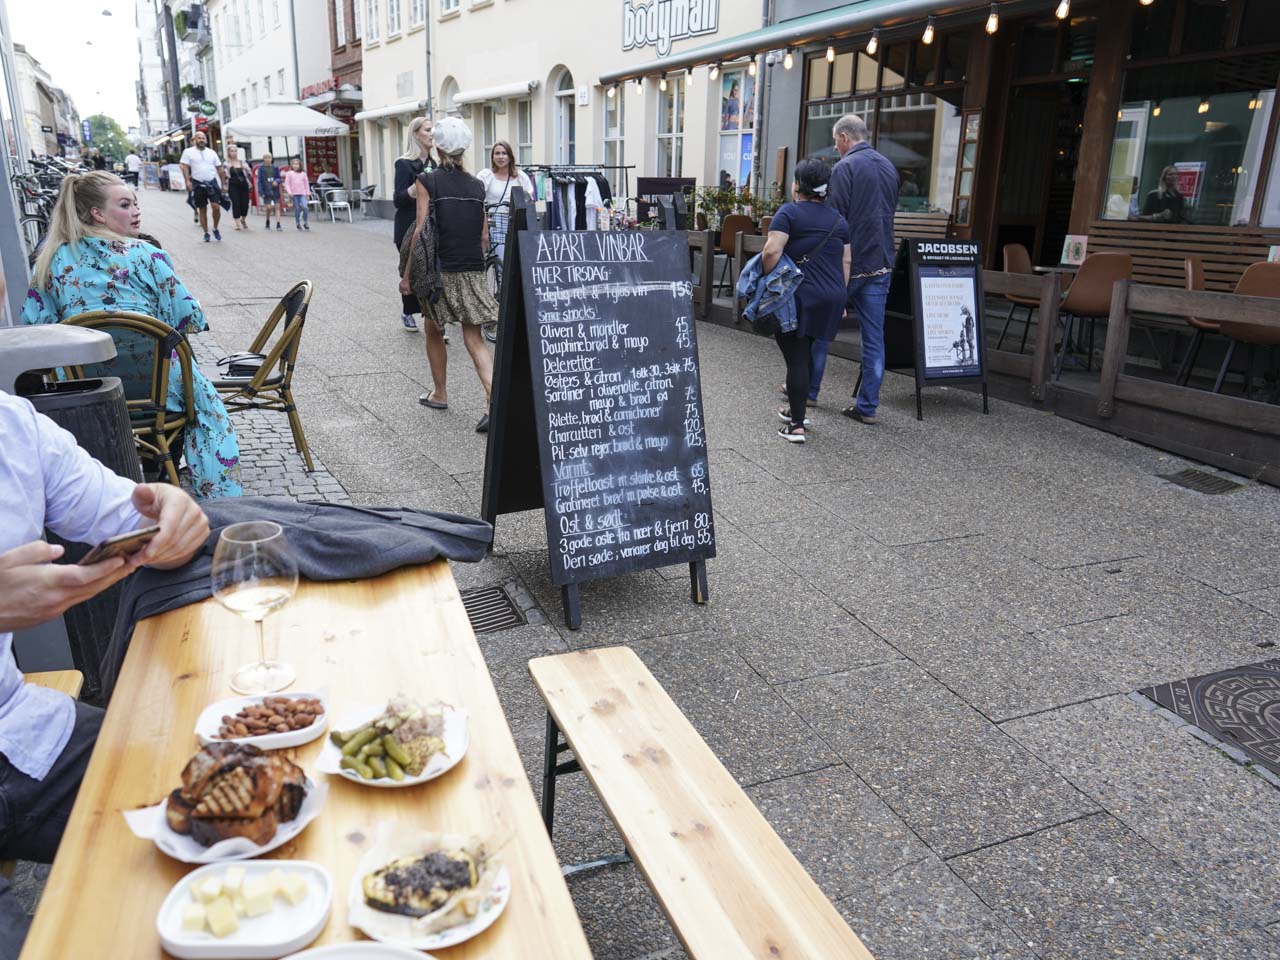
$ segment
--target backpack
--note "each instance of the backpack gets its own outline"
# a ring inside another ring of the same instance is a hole
[[[438,253],[438,229],[436,221],[437,211],[434,192],[428,185],[427,190],[432,194],[428,216],[424,221],[422,229],[417,235],[417,243],[413,242],[415,235],[413,231],[408,231],[402,241],[400,255],[400,270],[403,277],[406,259],[411,259],[409,277],[411,289],[416,298],[434,306],[441,297],[443,288]]]

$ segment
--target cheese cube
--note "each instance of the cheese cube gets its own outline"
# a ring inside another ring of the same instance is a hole
[[[206,910],[202,904],[192,902],[183,907],[181,927],[183,931],[198,932],[205,930]]]
[[[268,913],[274,907],[274,891],[262,877],[250,876],[245,879],[242,888],[246,917],[255,917]]]
[[[233,897],[240,892],[245,875],[245,868],[241,867],[229,867],[223,876],[222,881],[222,889],[229,895]]]
[[[273,868],[267,875],[265,879],[266,884],[273,894],[282,894],[282,886],[285,880],[285,873],[279,868]]]
[[[238,916],[242,917],[246,916],[245,902],[242,893],[237,893],[232,899],[233,906],[237,915]]]
[[[230,898],[220,897],[208,904],[206,913],[209,929],[216,937],[223,938],[239,930],[239,922]]]
[[[277,889],[280,896],[293,906],[297,906],[305,900],[308,894],[308,883],[304,876],[297,874],[286,874],[281,884]]]
[[[222,895],[222,881],[217,877],[212,875],[203,878],[195,884],[192,889],[193,898],[201,903],[208,904]]]

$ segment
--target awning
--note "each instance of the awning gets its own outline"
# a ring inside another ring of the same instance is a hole
[[[288,136],[309,137],[350,135],[350,126],[344,122],[304,106],[298,100],[273,100],[236,118],[225,125],[227,132],[240,136]]]
[[[354,117],[355,121],[370,120],[410,113],[417,113],[426,109],[427,103],[426,99],[414,99],[412,100],[404,101],[384,107],[376,108],[356,113]]]
[[[538,86],[537,79],[467,91],[456,94],[453,98],[453,104],[458,105],[468,104],[526,96]]]
[[[976,16],[985,14],[989,7],[987,0],[960,0],[950,3],[941,3],[937,0],[860,0],[839,7],[789,20],[733,37],[691,48],[667,57],[629,66],[600,75],[598,83],[607,86],[634,79],[678,71],[698,65],[728,62],[770,50],[829,42],[877,27],[891,27],[912,20],[924,21],[930,14],[940,17],[953,13],[970,12]]]

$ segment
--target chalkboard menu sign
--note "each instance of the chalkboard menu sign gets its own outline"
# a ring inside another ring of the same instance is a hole
[[[542,507],[545,512],[551,579],[562,588],[568,625],[579,626],[576,585],[582,581],[679,563],[690,563],[693,600],[704,602],[707,591],[704,561],[716,554],[686,235],[673,231],[566,232],[519,229],[527,222],[537,223],[531,209],[518,207],[507,245],[484,500],[484,517],[492,522],[499,513]]]

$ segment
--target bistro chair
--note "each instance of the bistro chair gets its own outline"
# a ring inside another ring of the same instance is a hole
[[[1129,280],[1132,275],[1132,258],[1130,254],[1112,253],[1098,253],[1086,257],[1061,303],[1060,312],[1065,324],[1061,346],[1053,379],[1060,379],[1067,352],[1070,348],[1071,336],[1076,320],[1089,322],[1088,346],[1086,354],[1086,369],[1091,370],[1096,321],[1109,316],[1114,283],[1121,280]]]
[[[759,226],[759,234],[762,236],[767,236],[773,217],[771,216],[765,216],[761,218]]]
[[[307,201],[307,205],[309,209],[323,210],[323,198],[319,189],[316,184],[309,184],[309,195]]]
[[[314,287],[308,279],[294,285],[274,308],[247,351],[262,358],[255,373],[247,377],[234,377],[218,374],[210,378],[229,412],[248,410],[266,410],[286,413],[296,448],[303,457],[308,473],[315,470],[291,388],[300,341]],[[278,326],[282,332],[267,349]]]
[[[350,200],[350,192],[344,188],[333,188],[325,191],[324,199],[332,222],[335,220],[334,209],[345,210],[348,216],[348,222],[352,223],[352,212]]]
[[[1218,333],[1220,324],[1187,315],[1186,319],[1193,329],[1192,337],[1186,354],[1175,379],[1176,384],[1185,386],[1189,380],[1206,333]],[[1184,260],[1184,281],[1186,290],[1196,292],[1205,290],[1205,270],[1202,257],[1197,254],[1188,254]]]
[[[1019,352],[1023,354],[1031,325],[1032,315],[1039,305],[1039,300],[1015,294],[1005,294],[1005,299],[1009,301],[1011,306],[997,343],[997,349],[1001,349],[1002,344],[1018,308],[1023,307],[1027,312]],[[1033,275],[1034,273],[1029,253],[1023,244],[1005,244],[1002,251],[1004,272],[1015,274]]]
[[[183,434],[188,425],[194,423],[193,362],[190,346],[183,334],[157,319],[143,314],[120,311],[92,311],[61,321],[66,324],[103,330],[111,335],[117,350],[117,356],[105,362],[66,369],[72,378],[115,376],[122,381],[135,442],[144,465],[156,473],[162,471],[170,484],[179,485],[177,462],[181,455]],[[176,412],[166,409],[173,358],[178,361],[184,410]]]
[[[365,186],[351,190],[351,196],[355,200],[361,211],[363,219],[371,219],[370,215],[367,211],[366,207],[371,206],[375,198],[376,184],[367,185]]]
[[[756,231],[755,225],[748,216],[740,214],[727,214],[721,219],[718,253],[727,256],[716,288],[719,289],[726,286],[725,281],[734,260],[737,238],[740,233],[755,235]]]
[[[1213,389],[1214,393],[1220,393],[1238,342],[1244,344],[1247,349],[1245,369],[1243,375],[1242,393],[1247,398],[1250,394],[1252,383],[1252,369],[1256,348],[1260,346],[1271,348],[1273,360],[1276,347],[1280,346],[1280,330],[1242,322],[1224,320],[1219,323],[1219,332],[1230,339],[1226,354]],[[1239,280],[1234,291],[1236,296],[1280,298],[1280,262],[1259,262],[1249,266]],[[1273,403],[1280,399],[1280,385],[1273,389],[1268,401]]]

